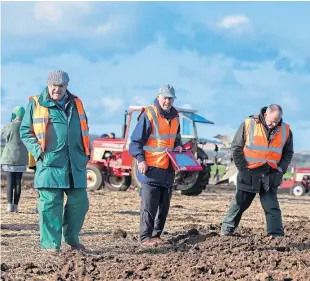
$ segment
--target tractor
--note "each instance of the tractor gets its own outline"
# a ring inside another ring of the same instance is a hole
[[[142,186],[137,179],[137,161],[128,153],[131,135],[136,125],[138,117],[143,107],[141,106],[130,106],[128,111],[125,111],[123,129],[121,138],[101,138],[95,139],[92,143],[92,148],[91,157],[87,167],[87,187],[89,191],[97,190],[103,187],[113,191],[125,191],[131,186],[138,189]],[[176,108],[179,112],[179,116],[181,131],[182,143],[190,149],[202,167],[201,172],[176,172],[175,179],[173,186],[173,190],[180,190],[183,195],[198,195],[204,190],[210,179],[212,161],[209,160],[207,155],[199,145],[196,123],[214,124],[214,123],[196,114],[196,110]]]
[[[281,188],[284,189],[290,190],[290,194],[297,196],[302,196],[306,194],[310,195],[310,168],[303,167],[305,168],[299,167],[301,168],[293,168],[294,171],[292,176],[291,179],[282,181]]]

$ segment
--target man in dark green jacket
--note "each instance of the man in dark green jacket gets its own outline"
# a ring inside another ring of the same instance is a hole
[[[83,225],[85,217],[89,207],[89,203],[86,190],[87,185],[86,172],[86,166],[89,158],[85,150],[85,146],[83,138],[89,133],[82,130],[81,126],[82,118],[87,121],[85,114],[79,114],[75,100],[76,97],[70,93],[67,89],[69,78],[67,73],[62,71],[51,71],[48,76],[47,86],[38,98],[30,101],[21,125],[20,132],[21,138],[25,145],[36,160],[36,169],[34,185],[39,191],[39,200],[38,205],[40,229],[40,241],[42,249],[52,249],[59,250],[61,245],[62,233],[66,243],[70,245],[72,249],[76,249],[80,250],[85,248],[79,241],[79,233]],[[45,143],[44,150],[42,144],[42,134],[36,133],[34,128],[40,122],[46,122]],[[38,118],[38,105],[43,111],[47,109],[48,114],[48,118]],[[67,196],[67,202],[63,211],[64,192]]]
[[[293,136],[291,130],[285,130],[290,127],[282,121],[282,108],[278,105],[273,105],[262,108],[260,114],[256,116],[252,116],[247,120],[252,126],[247,127],[244,121],[240,126],[234,138],[231,146],[233,154],[233,160],[238,170],[236,194],[230,205],[227,213],[222,223],[221,235],[228,236],[232,235],[238,226],[244,211],[248,209],[255,197],[256,193],[260,193],[260,200],[266,216],[267,228],[267,233],[271,238],[284,235],[282,223],[281,212],[277,197],[277,190],[281,183],[283,175],[287,170],[293,155]],[[272,160],[273,157],[279,157],[279,161]],[[259,156],[256,158],[250,158],[254,156]],[[246,156],[247,152],[251,157]],[[256,136],[254,132],[258,132]],[[267,145],[263,146],[264,142]]]

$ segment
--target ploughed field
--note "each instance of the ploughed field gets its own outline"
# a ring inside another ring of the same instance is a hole
[[[63,245],[60,254],[39,251],[39,238],[38,215],[30,211],[36,206],[37,194],[31,187],[25,185],[22,194],[19,213],[6,213],[6,195],[3,187],[1,197],[1,280],[183,280],[310,280],[310,197],[294,197],[284,194],[279,194],[286,236],[278,239],[270,240],[265,234],[265,217],[258,198],[255,199],[251,207],[244,215],[237,233],[241,235],[233,237],[220,237],[220,224],[235,190],[218,187],[207,190],[197,197],[187,197],[174,192],[163,238],[169,240],[169,244],[151,249],[142,248],[138,242],[140,196],[135,192],[110,192],[105,190],[89,193],[90,207],[81,235],[81,241],[87,248],[86,252],[71,252],[68,246]]]

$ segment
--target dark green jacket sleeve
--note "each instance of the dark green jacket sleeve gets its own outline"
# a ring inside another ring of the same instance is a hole
[[[20,129],[20,136],[22,141],[29,151],[33,156],[37,161],[42,152],[41,147],[37,139],[33,130],[33,116],[34,106],[34,102],[33,100],[29,103],[22,121]]]
[[[287,138],[287,140],[283,148],[282,155],[280,162],[278,166],[282,169],[283,173],[287,173],[286,172],[291,161],[294,153],[293,146],[293,135],[290,129],[288,140]]]
[[[244,155],[243,149],[245,144],[244,129],[244,121],[239,127],[235,135],[231,145],[233,160],[238,170],[243,170],[247,168],[247,162]]]

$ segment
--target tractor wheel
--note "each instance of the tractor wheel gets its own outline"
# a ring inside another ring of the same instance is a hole
[[[181,190],[181,194],[183,195],[192,196],[196,196],[202,193],[202,191],[207,187],[205,186],[209,183],[210,175],[210,167],[208,166],[204,166],[202,172],[201,170],[196,178],[196,182],[194,183],[190,189],[185,190]]]
[[[291,189],[291,193],[296,196],[301,196],[305,195],[306,191],[305,187],[301,184],[295,184]]]
[[[123,176],[121,177],[110,175],[107,179],[108,184],[105,185],[107,189],[111,190],[112,191],[125,191],[129,188],[131,181],[131,180],[129,176]]]
[[[137,172],[138,167],[136,159],[133,159],[132,164],[131,179],[131,183],[134,187],[134,188],[139,190],[141,187],[141,183],[138,181]]]
[[[103,175],[101,170],[98,166],[94,165],[88,164],[86,170],[87,168],[87,191],[93,191],[98,190],[102,187],[103,183]]]

